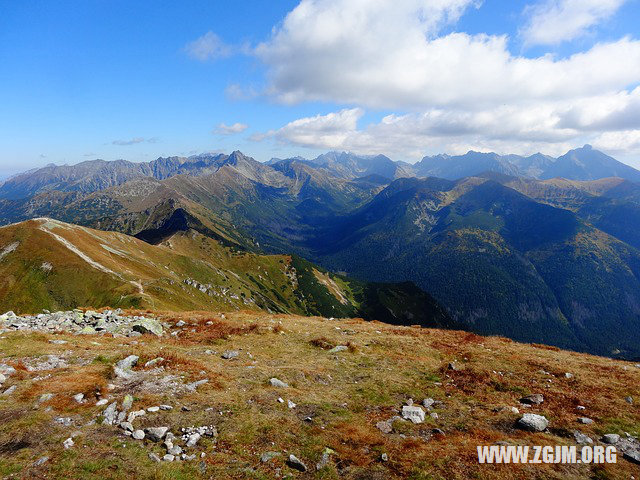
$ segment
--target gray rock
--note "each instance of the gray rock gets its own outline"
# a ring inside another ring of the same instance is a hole
[[[142,430],[138,429],[134,431],[133,430],[132,436],[134,439],[139,440],[143,440],[145,437],[145,432]]]
[[[117,402],[113,401],[104,411],[102,415],[103,415],[103,424],[109,425],[113,425],[116,421],[118,413],[117,410]]]
[[[108,400],[106,399],[102,399],[98,401],[97,401],[95,405],[98,406],[102,406],[107,404],[108,402]]]
[[[185,324],[186,326],[186,322],[182,321],[184,320],[178,320],[180,321],[176,322],[175,326],[179,328],[184,326]]]
[[[459,369],[457,364],[455,363],[457,362],[450,362],[448,365],[448,369],[454,371],[458,370]]]
[[[640,449],[635,449],[637,450],[628,450],[623,452],[623,458],[631,462],[636,464],[640,464]]]
[[[83,403],[84,399],[84,395],[83,393],[79,393],[75,395],[74,394],[72,398],[78,403]]]
[[[386,462],[390,459],[389,458],[387,453],[382,453],[380,458],[382,462]]]
[[[534,432],[542,432],[548,427],[549,423],[545,416],[540,415],[526,413],[518,420],[517,425],[521,429]]]
[[[171,454],[165,454],[162,459],[164,461],[168,462],[172,462],[175,460],[175,456]]]
[[[158,406],[147,407],[147,411],[151,413],[155,413],[159,411],[160,409],[160,407]]]
[[[66,427],[73,425],[73,421],[72,418],[68,417],[58,417],[54,419],[55,423],[57,423]]]
[[[348,347],[344,345],[339,345],[329,350],[329,353],[337,353],[342,352],[348,350]]]
[[[145,368],[146,368],[157,365],[159,363],[163,362],[164,360],[164,358],[160,357],[153,359],[145,363]]]
[[[186,446],[190,448],[194,447],[198,442],[202,436],[197,432],[190,435],[187,440]]]
[[[625,400],[628,404],[633,405],[634,401],[633,402],[633,397],[629,396],[628,395],[625,399]]]
[[[48,461],[50,457],[46,456],[42,456],[44,457],[41,457],[37,460],[34,462],[33,466],[37,467],[42,465]]]
[[[276,378],[271,378],[270,380],[270,384],[275,387],[282,388],[286,388],[290,386],[286,383]]]
[[[64,340],[58,339],[52,339],[54,340],[49,340],[49,343],[59,345],[67,344],[69,342]]]
[[[287,464],[292,468],[302,472],[306,472],[307,468],[305,464],[293,454],[290,454],[288,460],[287,459]]]
[[[231,359],[235,358],[239,356],[239,352],[236,350],[227,350],[222,353],[222,358],[225,359]]]
[[[119,427],[126,431],[133,432],[134,429],[132,423],[127,421],[119,423]]]
[[[143,318],[136,321],[131,326],[132,330],[143,334],[150,333],[160,337],[163,333],[163,328],[161,324],[156,320],[151,319],[147,318]]]
[[[175,456],[179,456],[182,452],[182,448],[179,446],[172,446],[172,447],[168,449],[168,453]]]
[[[167,433],[169,429],[168,427],[152,427],[144,430],[149,439],[155,442],[159,442],[164,438]]]
[[[565,375],[565,378],[570,379],[574,377],[575,376],[571,373],[567,372],[563,375]]]
[[[520,402],[524,404],[531,405],[539,405],[543,403],[544,402],[544,398],[542,394],[533,394],[524,397],[520,399]]]
[[[420,407],[416,406],[402,406],[402,417],[411,421],[415,424],[423,423],[425,418],[425,414],[424,410]]]
[[[316,470],[320,471],[321,470],[326,467],[329,463],[330,457],[330,455],[326,450],[322,455],[321,459],[317,462],[316,466]]]
[[[137,363],[139,359],[139,356],[135,355],[131,355],[121,360],[116,363],[116,366],[124,370],[128,370],[133,368]]]
[[[602,442],[608,444],[614,445],[620,441],[620,435],[616,434],[604,434],[602,438]]]
[[[579,417],[578,420],[579,423],[587,425],[589,424],[593,424],[595,422],[591,419],[586,417]]]
[[[262,463],[266,463],[277,457],[281,455],[281,453],[280,452],[276,452],[270,451],[271,452],[266,452],[262,454],[260,459]]]
[[[150,459],[154,462],[161,462],[161,460],[159,456],[157,454],[153,453],[149,453],[148,455],[149,459]]]
[[[437,435],[445,436],[445,432],[442,430],[438,428],[434,428],[432,431],[432,434]]]
[[[15,385],[13,385],[5,390],[2,394],[4,396],[8,396],[10,395],[16,390],[17,386]]]
[[[203,379],[191,383],[186,385],[185,386],[186,389],[190,391],[195,392],[197,388],[198,387],[207,383],[208,383],[208,379]]]
[[[50,393],[45,393],[40,396],[38,400],[38,403],[42,403],[46,402],[50,400],[54,397],[54,394]]]
[[[593,440],[588,436],[576,430],[573,433],[574,438],[577,443],[583,445],[593,444]]]
[[[0,373],[0,384],[4,383],[5,382],[7,378],[4,374]]]
[[[167,411],[169,411],[173,409],[174,408],[170,405],[163,405],[165,404],[159,406],[160,410]]]
[[[128,394],[124,397],[122,404],[122,410],[126,412],[127,411],[131,409],[134,399],[132,395]]]
[[[74,446],[74,442],[72,438],[70,437],[63,442],[63,445],[64,449],[68,449]]]
[[[428,410],[432,408],[434,406],[435,400],[431,398],[425,398],[422,403],[423,407],[427,409]]]

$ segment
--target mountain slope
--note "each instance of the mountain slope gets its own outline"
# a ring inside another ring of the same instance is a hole
[[[235,310],[239,309],[346,317],[361,316],[376,318],[378,313],[392,323],[415,323],[451,327],[454,323],[432,298],[412,285],[375,285],[334,275],[301,259],[283,255],[260,255],[239,251],[188,228],[165,237],[157,246],[120,233],[100,231],[48,219],[37,219],[0,228],[0,310],[35,311],[42,309],[74,308],[80,305],[151,308],[166,310],[205,309]],[[403,303],[406,297],[412,297],[412,303]]]
[[[516,339],[541,342],[608,355],[617,354],[634,357],[640,355],[640,346],[632,338],[640,323],[640,251],[583,222],[572,212],[542,204],[496,182],[482,179],[468,179],[459,182],[407,179],[394,182],[366,205],[352,214],[342,218],[315,239],[312,245],[313,259],[332,269],[344,271],[353,276],[378,281],[414,281],[444,305],[452,316],[471,330],[482,333],[499,333]]]

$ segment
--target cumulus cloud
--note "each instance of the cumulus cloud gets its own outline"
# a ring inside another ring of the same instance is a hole
[[[597,42],[582,51],[564,57],[548,54],[532,58],[510,52],[507,35],[470,34],[462,32],[442,32],[470,9],[480,7],[481,2],[469,0],[397,0],[393,2],[366,0],[302,0],[253,52],[266,65],[266,94],[285,104],[322,101],[340,105],[358,106],[329,114],[302,118],[269,132],[254,134],[253,141],[269,138],[299,146],[350,150],[365,153],[385,153],[413,157],[439,150],[458,152],[466,148],[522,152],[545,151],[558,154],[564,149],[596,139],[607,132],[640,130],[640,41],[628,36],[613,41]],[[521,32],[528,42],[551,43],[577,37],[593,26],[614,14],[625,0],[547,0],[526,10],[528,22]],[[398,111],[373,124],[357,127],[365,109]],[[564,37],[551,41],[555,27],[564,26]],[[603,141],[615,141],[613,136],[603,136]]]
[[[214,134],[221,135],[231,135],[240,133],[244,131],[248,128],[248,124],[239,123],[235,123],[231,125],[227,125],[221,122],[213,131]]]
[[[204,62],[210,60],[229,56],[232,52],[231,46],[226,45],[214,32],[210,31],[197,39],[187,44],[184,49],[188,56],[196,60]]]
[[[463,106],[468,109],[492,107],[497,104],[555,99],[577,98],[625,88],[640,80],[640,42],[627,37],[614,42],[596,44],[589,50],[561,59],[546,55],[534,59],[510,54],[507,36],[474,35],[458,32],[438,36],[441,26],[458,18],[474,2],[459,0],[400,0],[393,2],[354,0],[303,0],[285,19],[269,40],[257,46],[255,52],[267,67],[268,92],[282,102],[327,101],[376,108],[392,108],[415,110],[437,106]]]
[[[566,41],[572,40],[588,33],[589,29],[612,16],[627,0],[547,0],[538,4],[527,7],[525,11],[529,16],[528,24],[519,32],[527,45],[554,45]]]

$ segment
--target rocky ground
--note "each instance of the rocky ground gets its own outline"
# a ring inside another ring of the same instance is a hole
[[[0,474],[5,478],[350,478],[354,479],[507,478],[637,478],[640,467],[640,413],[634,399],[640,400],[640,365],[465,333],[385,325],[375,322],[266,315],[244,312],[230,314],[76,310],[32,315],[0,314]],[[616,465],[478,465],[476,445],[617,445],[620,454]]]

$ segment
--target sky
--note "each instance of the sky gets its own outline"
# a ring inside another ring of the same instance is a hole
[[[216,1],[108,0],[0,1],[0,178],[49,163],[72,164],[92,159],[148,161],[159,157],[239,150],[261,161],[299,155],[309,158],[330,150],[384,155],[413,163],[426,155],[473,150],[523,154],[542,152],[556,156],[587,143],[640,168],[640,0],[252,0]]]

